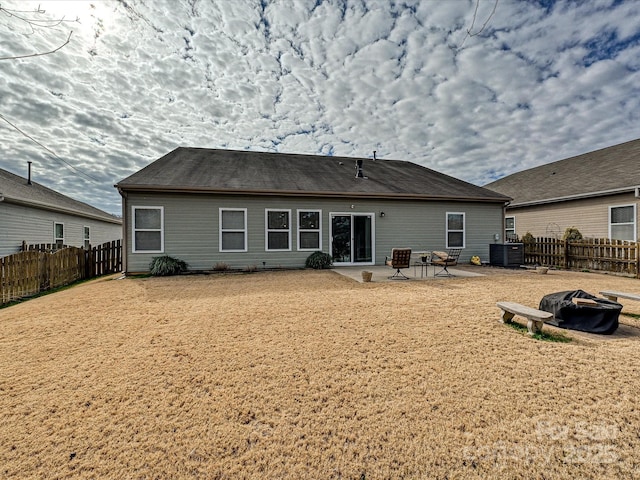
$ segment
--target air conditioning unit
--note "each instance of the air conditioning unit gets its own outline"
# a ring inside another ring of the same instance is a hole
[[[524,264],[524,245],[521,243],[505,243],[503,244],[490,244],[490,265],[494,266],[509,267],[519,267]]]

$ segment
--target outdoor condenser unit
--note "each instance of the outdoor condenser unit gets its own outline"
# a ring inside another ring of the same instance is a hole
[[[495,243],[497,244],[490,244],[490,265],[494,266],[509,267],[519,267],[524,264],[524,245],[521,243],[507,243],[501,244]]]

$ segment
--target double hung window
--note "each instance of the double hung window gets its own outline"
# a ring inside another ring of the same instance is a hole
[[[637,230],[636,223],[636,208],[635,203],[631,205],[617,206],[613,206],[609,208],[609,236],[611,239],[632,241],[636,241],[636,234]]]
[[[219,230],[220,234],[219,243],[219,248],[220,252],[247,252],[247,208],[242,208],[236,209],[220,208],[219,213]]]
[[[266,251],[286,251],[291,250],[291,233],[290,222],[291,210],[286,210],[266,209],[265,213],[266,219]]]
[[[133,225],[133,247],[132,251],[135,253],[162,253],[164,250],[164,230],[163,207],[137,207],[132,207]]]
[[[447,212],[446,227],[446,248],[465,248],[465,214],[461,212]]]
[[[57,248],[61,248],[64,244],[64,224],[62,223],[54,223],[54,242]]]
[[[83,230],[83,238],[84,242],[83,242],[85,251],[86,250],[88,250],[90,246],[90,227],[84,225]]]
[[[305,251],[303,250],[317,251],[322,249],[321,234],[321,210],[298,210],[298,250]]]
[[[505,217],[505,237],[506,241],[515,240],[516,236],[515,223],[515,217],[513,216],[508,216],[510,217]]]

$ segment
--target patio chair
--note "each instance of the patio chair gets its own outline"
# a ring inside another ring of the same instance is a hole
[[[396,271],[389,279],[399,279],[406,280],[409,278],[401,272],[401,269],[408,268],[410,267],[411,255],[411,248],[392,248],[391,257],[385,257],[385,263],[386,265],[396,269]]]
[[[457,265],[459,257],[461,253],[462,249],[460,247],[455,249],[450,249],[445,252],[443,251],[433,251],[432,254],[431,264],[436,267],[441,267],[437,274],[434,270],[434,276],[445,276],[449,277],[454,276],[449,272],[448,267]]]

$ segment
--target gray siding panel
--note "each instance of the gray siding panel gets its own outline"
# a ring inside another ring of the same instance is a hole
[[[95,245],[122,238],[122,226],[115,224],[64,214],[17,205],[5,202],[0,202],[0,256],[4,256],[19,252],[23,240],[29,244],[44,243],[54,243],[54,223],[64,223],[64,241],[66,245],[81,247],[84,245],[84,227],[89,226],[91,244]]]
[[[232,268],[242,269],[254,265],[258,267],[302,267],[310,251],[297,251],[297,209],[322,209],[322,251],[329,253],[329,213],[373,213],[375,233],[375,264],[382,264],[392,247],[407,246],[415,250],[440,250],[445,248],[446,212],[465,212],[466,228],[466,246],[460,261],[467,261],[473,254],[488,260],[489,244],[494,242],[494,235],[499,233],[502,242],[503,209],[501,204],[490,203],[387,200],[382,201],[362,199],[295,198],[289,197],[232,195],[144,194],[129,192],[125,203],[126,229],[126,272],[146,272],[152,258],[161,254],[131,253],[131,207],[136,206],[162,206],[164,210],[164,254],[176,257],[187,262],[192,270],[210,270],[217,262],[225,262]],[[248,252],[219,252],[219,207],[226,208],[247,208]],[[291,251],[280,252],[265,251],[265,208],[292,210]],[[379,216],[382,210],[386,216]]]

